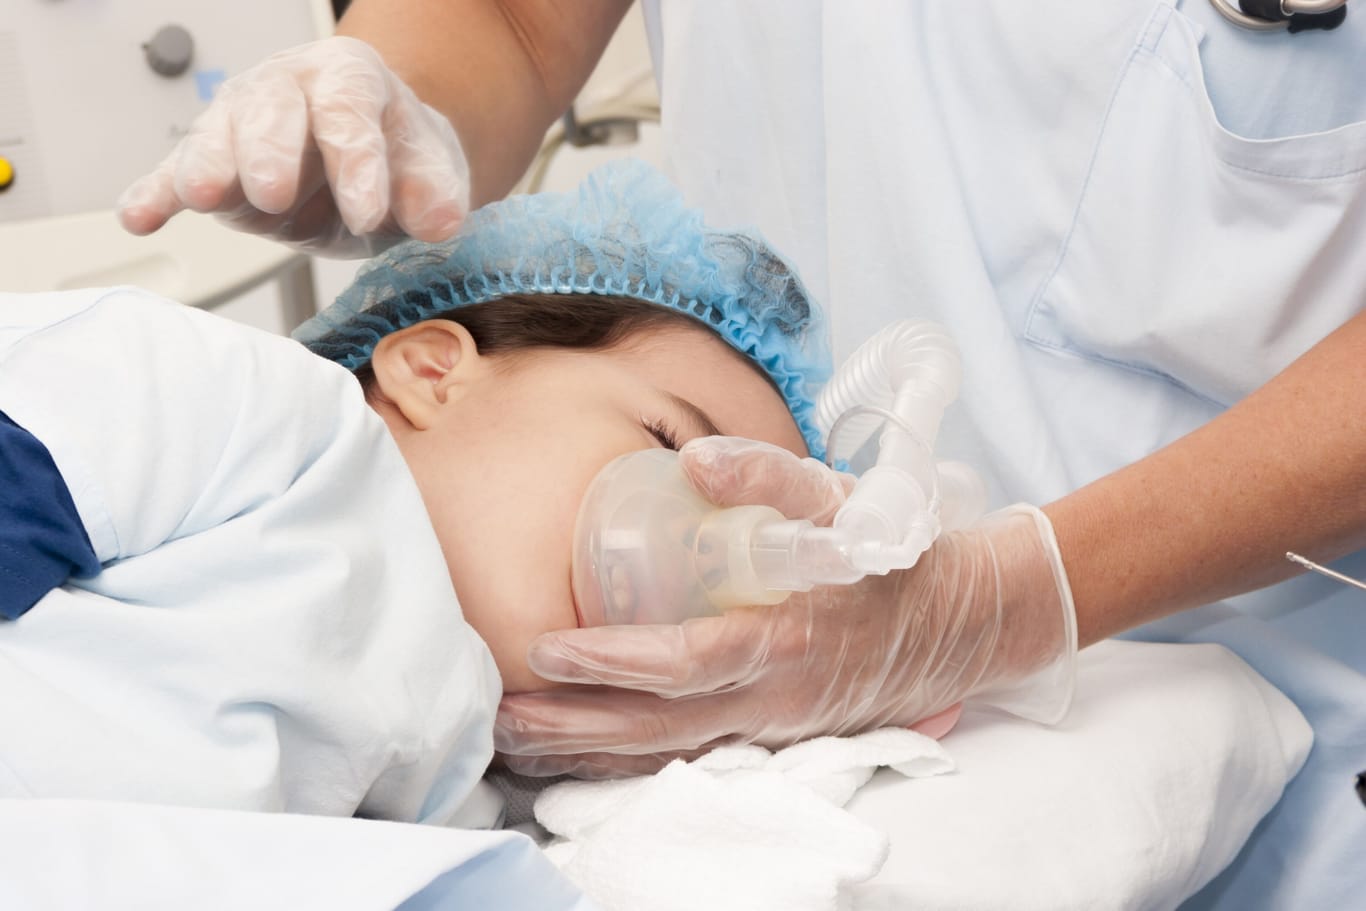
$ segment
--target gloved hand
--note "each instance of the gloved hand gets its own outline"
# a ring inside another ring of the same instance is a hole
[[[371,46],[350,37],[332,37],[278,53],[221,85],[213,102],[156,170],[133,183],[116,204],[122,225],[135,235],[152,233],[183,208],[212,213],[239,230],[271,237],[303,250],[341,258],[375,254],[409,235],[431,241],[446,239],[457,230],[469,206],[469,167],[454,129],[441,114],[424,104],[384,63]]]
[[[1031,506],[1014,506],[986,517],[970,528],[942,536],[911,569],[845,586],[814,589],[773,607],[742,608],[673,626],[602,627],[551,632],[532,642],[529,664],[539,676],[577,686],[504,697],[495,728],[495,746],[512,770],[531,775],[571,774],[593,778],[653,772],[675,757],[688,758],[726,741],[755,742],[774,749],[817,735],[843,735],[927,719],[965,699],[987,703],[1043,723],[1060,721],[1070,703],[1076,648],[1075,616],[1070,591],[1050,522]],[[698,490],[721,506],[768,503],[793,518],[833,515],[845,490],[834,472],[765,444],[707,437],[682,447],[681,464]]]

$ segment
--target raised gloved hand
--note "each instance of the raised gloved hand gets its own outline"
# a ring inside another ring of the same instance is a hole
[[[819,588],[773,607],[743,608],[673,626],[601,627],[548,633],[531,644],[531,669],[547,679],[578,685],[503,698],[495,730],[495,746],[513,770],[534,776],[567,773],[586,778],[652,772],[668,761],[733,739],[777,748],[816,735],[840,735],[927,719],[967,698],[1046,723],[1059,721],[1070,703],[1076,644],[1072,598],[1050,522],[1035,507],[1014,506],[988,516],[966,530],[946,534],[910,569],[845,587]],[[763,443],[707,437],[684,446],[680,462],[698,490],[721,506],[768,503],[791,517],[830,517],[844,497],[839,475]]]
[[[222,84],[213,102],[164,161],[126,190],[116,205],[123,227],[136,234],[152,233],[183,208],[212,213],[239,230],[271,237],[302,250],[341,257],[372,255],[408,236],[433,241],[449,238],[458,228],[469,206],[469,167],[454,129],[441,114],[424,104],[383,62],[376,50],[356,38],[332,37],[281,52]]]

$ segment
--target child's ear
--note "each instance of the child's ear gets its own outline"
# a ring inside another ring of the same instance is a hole
[[[419,323],[386,336],[376,345],[372,358],[372,366],[378,390],[383,397],[394,404],[417,430],[426,430],[433,426],[439,413],[466,393],[471,381],[482,376],[488,369],[487,359],[480,356],[473,338],[463,325],[447,320],[435,319]]]

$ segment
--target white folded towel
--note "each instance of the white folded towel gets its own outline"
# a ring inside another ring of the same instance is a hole
[[[656,775],[605,782],[562,782],[543,791],[534,806],[538,821],[559,838],[545,849],[550,859],[607,911],[762,909],[837,909],[847,905],[850,887],[874,876],[887,858],[888,838],[841,808],[879,767],[887,766],[911,778],[950,772],[954,764],[937,741],[908,730],[889,728],[850,738],[827,737],[805,742],[773,754],[757,746],[721,747],[691,763],[676,761]]]

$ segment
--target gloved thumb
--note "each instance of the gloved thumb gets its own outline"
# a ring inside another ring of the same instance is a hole
[[[836,472],[814,458],[801,458],[789,451],[767,443],[740,438],[714,436],[691,440],[680,449],[680,466],[693,487],[710,501],[720,506],[768,505],[775,508],[791,519],[808,519],[816,524],[827,524],[842,505],[855,480],[853,476]]]

